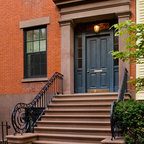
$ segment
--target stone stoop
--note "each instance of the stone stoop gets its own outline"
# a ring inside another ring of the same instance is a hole
[[[109,137],[101,141],[102,144],[125,144],[124,139],[122,137],[118,137],[112,140],[111,141],[111,137]]]
[[[107,92],[109,93],[94,93],[76,94],[58,95],[54,98],[45,111],[45,115],[41,116],[41,120],[37,122],[37,127],[34,128],[34,134],[27,134],[19,136],[9,136],[7,137],[9,144],[19,143],[20,144],[101,144],[101,140],[103,144],[110,144],[110,142],[113,144],[114,142],[115,141],[109,141],[110,136],[111,138],[110,119],[110,110],[112,102],[117,100],[117,97],[118,93],[113,93]],[[119,144],[123,144],[124,143],[119,143],[119,141],[116,142]]]
[[[6,137],[8,141],[8,144],[32,144],[33,141],[37,140],[37,134],[29,133],[23,133],[25,134],[20,135],[22,134],[18,134],[14,136],[15,135],[9,135]]]

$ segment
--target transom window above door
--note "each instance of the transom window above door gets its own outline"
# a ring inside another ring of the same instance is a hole
[[[24,64],[24,76],[25,78],[40,77],[46,77],[47,73],[47,62],[46,58],[47,44],[47,36],[46,27],[40,27],[42,28],[26,29],[24,31]]]

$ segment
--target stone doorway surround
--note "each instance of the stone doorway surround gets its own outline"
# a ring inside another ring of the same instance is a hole
[[[130,0],[78,0],[53,0],[56,5],[59,9],[60,15],[61,15],[61,19],[59,21],[61,28],[61,72],[64,76],[64,93],[70,93],[68,94],[74,93],[74,28],[77,23],[84,23],[88,22],[108,20],[117,19],[119,23],[130,19],[131,12],[130,7]],[[121,61],[119,61],[119,85],[122,78],[123,68],[126,67],[129,72],[130,67],[128,63],[124,63]],[[122,40],[127,36],[122,36],[124,37],[119,37],[119,50],[121,50],[125,48],[125,44]]]

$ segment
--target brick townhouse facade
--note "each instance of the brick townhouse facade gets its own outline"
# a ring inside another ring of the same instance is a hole
[[[111,25],[130,19],[135,20],[135,0],[56,0],[4,0],[0,2],[0,120],[6,120],[10,121],[11,113],[12,109],[17,102],[30,102],[35,95],[52,75],[55,71],[60,72],[64,75],[64,93],[84,93],[102,90],[110,92],[114,92],[118,91],[119,84],[122,76],[123,68],[127,67],[129,74],[129,79],[134,79],[136,74],[135,71],[136,67],[135,64],[130,64],[119,61],[114,61],[112,57],[108,52],[114,49],[116,50],[120,50],[124,49],[125,45],[122,40],[125,37],[114,37],[114,30],[110,29]],[[102,25],[104,28],[97,33],[93,29],[93,25]],[[95,79],[97,75],[90,72],[93,66],[100,78],[97,85]],[[93,61],[100,61],[98,68]],[[133,88],[129,86],[129,90]],[[94,47],[100,47],[100,49],[96,48]]]

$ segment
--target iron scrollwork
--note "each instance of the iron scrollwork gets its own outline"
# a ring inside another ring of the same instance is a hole
[[[15,131],[15,132],[19,133],[23,133],[26,132],[28,125],[26,118],[25,111],[25,110],[27,106],[25,103],[17,103],[12,112],[12,124]]]

